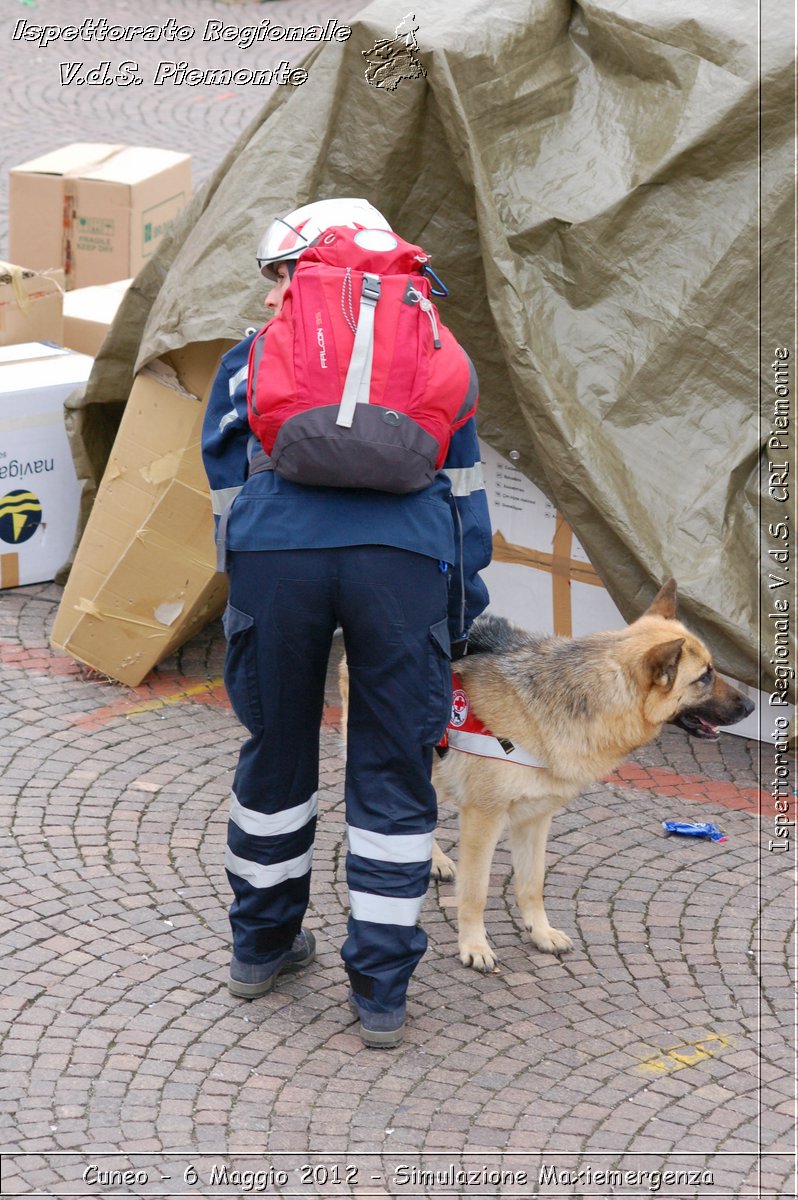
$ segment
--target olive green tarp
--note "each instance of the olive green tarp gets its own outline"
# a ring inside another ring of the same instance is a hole
[[[758,417],[760,295],[758,238],[765,263],[788,245],[791,205],[791,37],[764,39],[760,80],[755,0],[668,0],[607,0],[572,5],[568,0],[502,0],[494,6],[433,0],[417,12],[419,57],[427,77],[405,80],[392,90],[367,83],[363,51],[393,34],[400,10],[381,0],[361,12],[348,41],[319,44],[303,63],[309,78],[301,87],[274,87],[261,114],[239,138],[208,185],[186,210],[170,240],[137,278],[97,361],[80,416],[91,444],[95,409],[125,400],[133,370],[168,350],[221,337],[237,338],[263,318],[264,283],[254,268],[254,247],[268,220],[316,197],[364,194],[406,238],[422,243],[451,292],[441,311],[476,363],[481,383],[480,435],[537,483],[572,525],[624,617],[637,616],[661,580],[678,578],[684,615],[712,646],[720,665],[738,679],[758,681],[759,450],[765,444]],[[99,416],[90,471],[96,481],[107,447],[108,431]],[[773,345],[789,344],[790,321],[772,332]]]

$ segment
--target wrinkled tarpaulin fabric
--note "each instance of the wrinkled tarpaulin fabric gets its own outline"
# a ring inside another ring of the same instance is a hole
[[[246,327],[261,323],[264,288],[252,258],[260,232],[274,215],[321,196],[367,195],[405,237],[423,243],[452,293],[442,312],[477,364],[482,388],[480,434],[502,454],[518,451],[517,465],[544,490],[571,523],[624,617],[638,616],[658,584],[672,574],[679,580],[684,615],[711,644],[722,667],[741,680],[758,682],[758,459],[764,436],[758,425],[758,139],[757,4],[749,0],[719,6],[712,0],[588,0],[504,0],[489,9],[474,0],[455,6],[432,0],[419,15],[418,41],[427,76],[384,91],[366,83],[362,52],[394,32],[398,9],[382,0],[361,12],[348,42],[318,45],[304,62],[310,79],[297,88],[278,88],[185,213],[169,242],[138,277],[92,374],[82,419],[90,427],[93,407],[126,398],[133,369],[174,348],[219,337],[240,338]],[[762,95],[774,114],[764,160],[761,234],[764,250],[786,244],[790,225],[790,39],[763,54]]]

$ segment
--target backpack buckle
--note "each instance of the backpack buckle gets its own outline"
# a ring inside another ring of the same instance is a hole
[[[361,296],[361,301],[376,305],[379,299],[381,290],[381,280],[379,275],[364,273]]]

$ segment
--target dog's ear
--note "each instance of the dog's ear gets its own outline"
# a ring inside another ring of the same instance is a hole
[[[677,585],[675,579],[670,578],[661,588],[643,615],[648,616],[658,616],[670,619],[675,619],[677,610]]]
[[[645,656],[645,668],[652,684],[667,692],[672,688],[685,641],[684,637],[662,643],[649,650]]]

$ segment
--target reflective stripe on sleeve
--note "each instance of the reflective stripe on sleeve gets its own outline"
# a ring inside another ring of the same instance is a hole
[[[274,814],[264,814],[256,812],[241,805],[234,793],[231,793],[231,801],[229,814],[230,820],[246,833],[257,836],[276,836],[297,831],[305,826],[317,815],[318,805],[318,792],[316,792],[304,803]]]
[[[309,872],[312,864],[312,847],[300,856],[278,863],[265,865],[238,857],[228,847],[225,851],[225,867],[234,875],[245,880],[256,888],[270,888],[293,878],[300,878]]]
[[[241,491],[243,484],[229,488],[212,490],[211,493],[212,510],[214,515],[221,516],[229,507],[232,502]]]
[[[220,432],[223,432],[225,428],[238,418],[238,411],[234,408],[225,414],[220,421],[218,427]]]
[[[352,917],[356,920],[380,924],[389,924],[412,927],[417,923],[424,897],[402,898],[380,896],[375,894],[349,890],[349,898]]]
[[[248,364],[244,364],[229,380],[229,394],[231,398],[234,396],[236,390],[240,383],[246,380],[248,376]]]
[[[474,492],[486,489],[481,461],[470,467],[447,467],[443,469],[445,475],[450,479],[452,495],[456,497],[468,496]]]
[[[421,863],[432,858],[433,832],[411,835],[383,835],[362,828],[347,826],[348,845],[351,852],[359,856],[375,860],[393,863]]]

